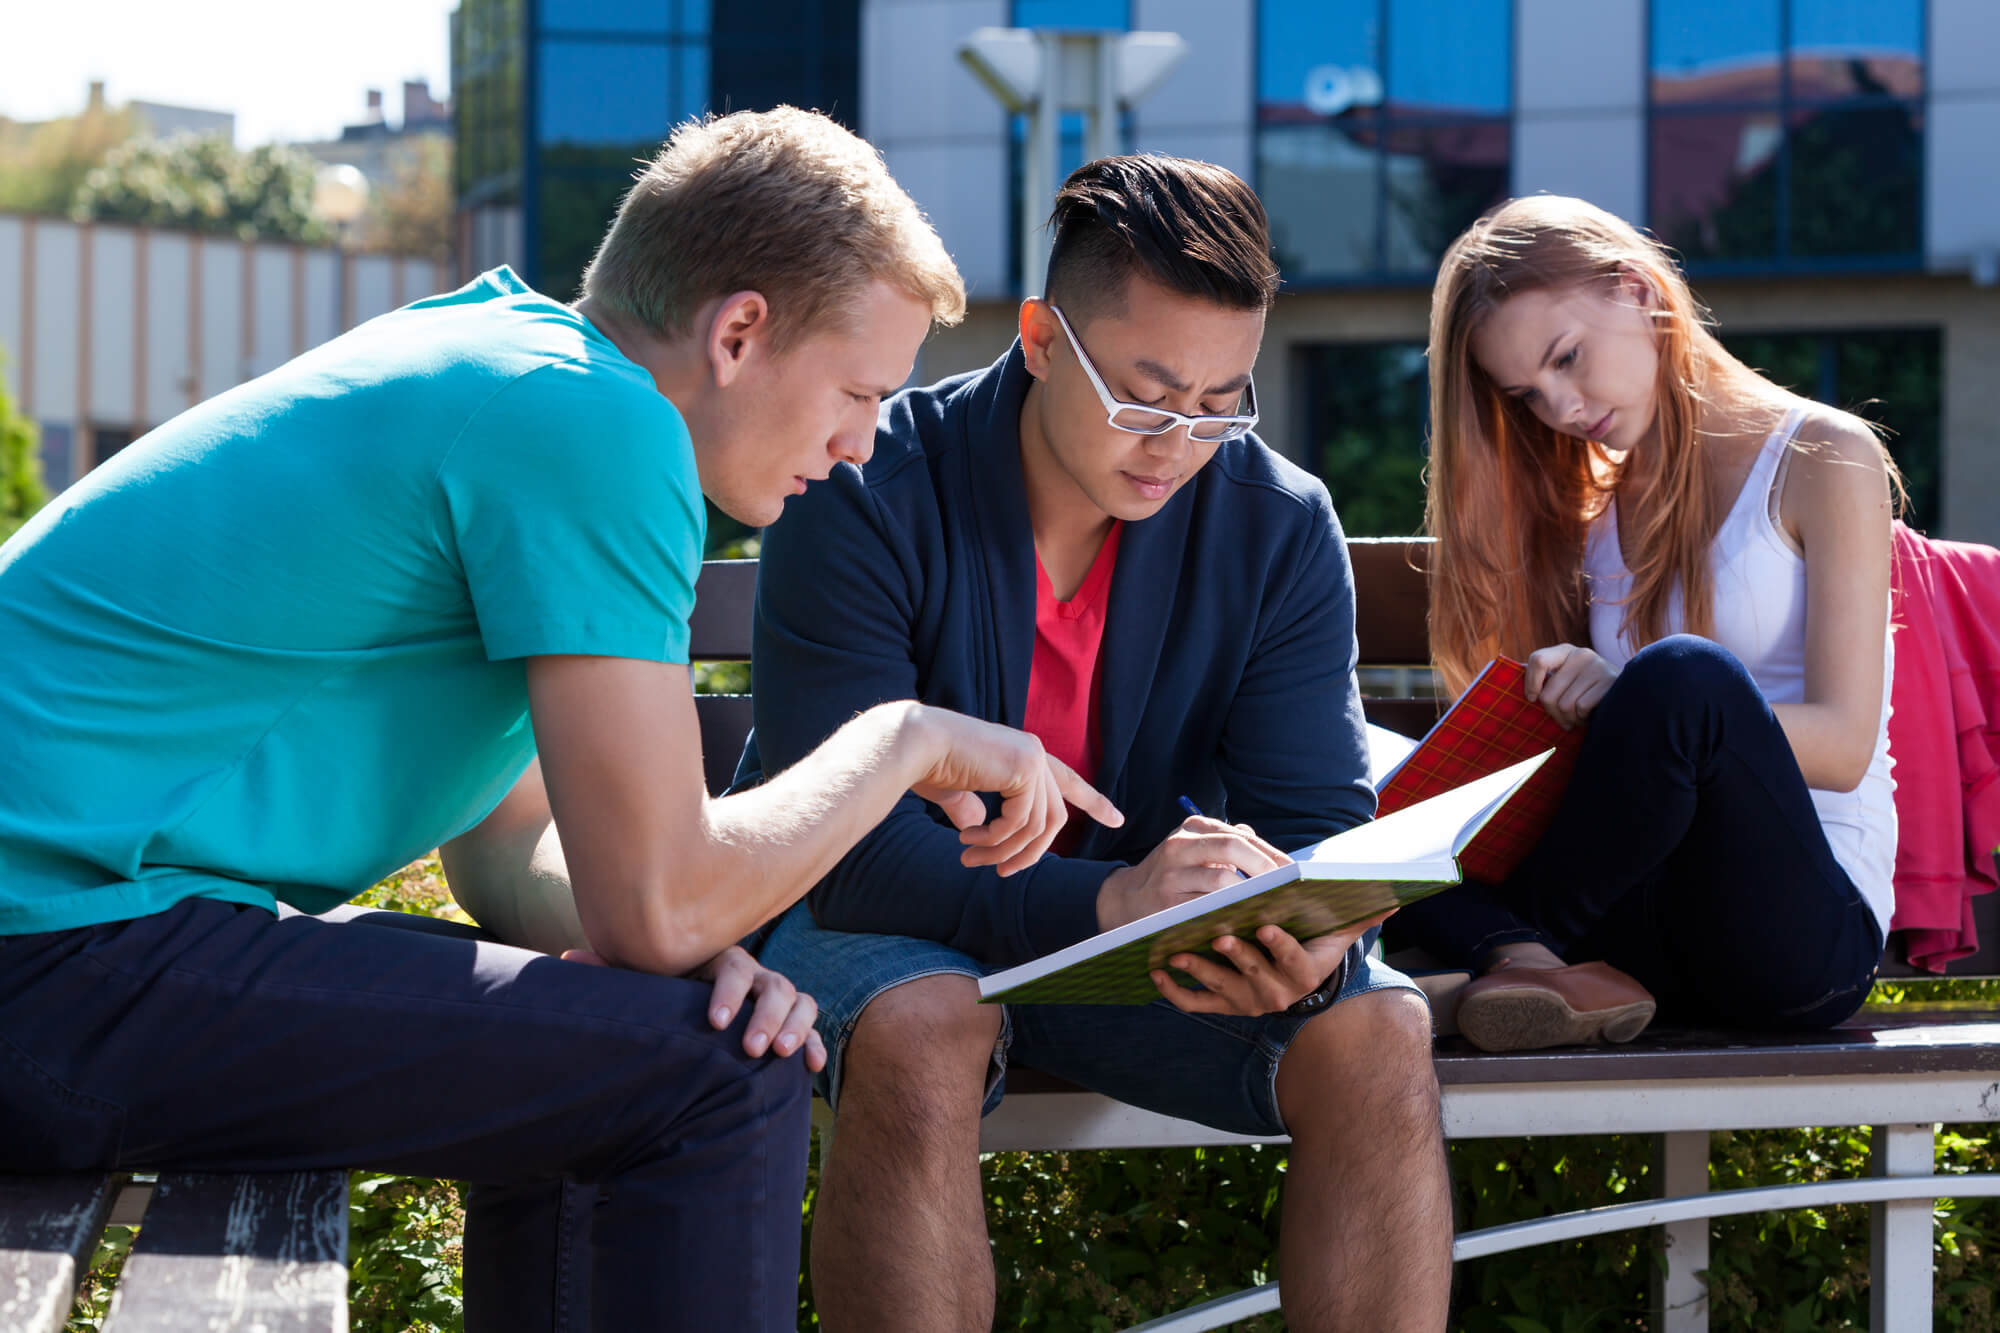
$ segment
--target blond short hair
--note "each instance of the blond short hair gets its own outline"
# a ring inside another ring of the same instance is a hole
[[[808,329],[839,322],[843,307],[873,280],[884,280],[929,306],[935,324],[953,325],[963,318],[966,302],[963,282],[937,234],[872,146],[822,114],[783,105],[771,111],[712,115],[677,126],[660,153],[639,174],[583,278],[583,293],[649,328],[673,337],[688,333],[695,310],[705,301],[741,290],[760,291],[770,304],[773,340],[781,346]]]

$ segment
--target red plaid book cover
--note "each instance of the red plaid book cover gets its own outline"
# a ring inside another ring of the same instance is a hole
[[[1501,656],[1488,664],[1406,759],[1384,781],[1378,795],[1377,815],[1384,815],[1452,789],[1553,748],[1557,752],[1499,809],[1458,858],[1465,878],[1494,884],[1503,881],[1546,831],[1569,780],[1583,736],[1582,730],[1565,731],[1540,704],[1525,699],[1525,669],[1523,664]]]

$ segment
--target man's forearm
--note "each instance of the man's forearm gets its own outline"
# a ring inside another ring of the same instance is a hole
[[[681,973],[696,967],[796,902],[930,769],[936,742],[918,705],[899,703],[880,706],[852,720],[806,757],[762,786],[732,796],[705,800],[670,863],[657,867],[658,882],[632,885],[585,886],[575,897],[581,929],[595,950],[609,959],[648,970]]]

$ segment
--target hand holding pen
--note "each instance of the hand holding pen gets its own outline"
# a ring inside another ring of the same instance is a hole
[[[1178,806],[1191,818],[1204,820],[1208,818],[1194,802],[1187,795],[1182,795],[1176,798]],[[1238,866],[1235,870],[1239,877],[1248,878],[1249,873]]]

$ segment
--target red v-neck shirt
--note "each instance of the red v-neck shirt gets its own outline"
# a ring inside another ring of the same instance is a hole
[[[1116,521],[1075,595],[1067,602],[1056,600],[1050,579],[1037,553],[1036,629],[1023,728],[1038,737],[1046,750],[1078,773],[1087,782],[1094,782],[1101,755],[1099,711],[1099,667],[1111,585],[1123,524]],[[1084,821],[1072,812],[1071,821],[1059,836],[1055,850],[1065,854],[1074,848],[1085,830]]]

